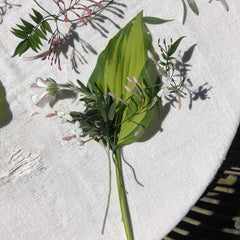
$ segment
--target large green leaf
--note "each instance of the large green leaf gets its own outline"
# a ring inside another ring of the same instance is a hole
[[[151,81],[149,76],[152,62],[147,62],[148,58],[147,53],[148,50],[154,52],[150,36],[142,19],[142,11],[132,20],[114,37],[110,40],[105,50],[100,54],[95,68],[87,84],[97,91],[96,85],[106,92],[109,90],[122,99],[126,100],[132,95],[124,89],[125,84],[134,89],[132,84],[127,81],[127,77],[133,78],[134,75],[139,81],[143,88],[147,88],[153,84]],[[129,144],[137,140],[142,134],[152,117],[152,110],[136,115],[132,114],[136,109],[136,104],[140,103],[137,98],[133,98],[129,105],[123,113],[121,129],[118,135],[118,145],[124,145]],[[152,103],[153,93],[149,91],[149,96],[148,94],[142,107],[146,109]],[[140,124],[142,127],[142,131],[136,136],[133,135],[139,130]],[[118,100],[116,100],[117,104],[118,107]],[[117,106],[116,111],[119,110]]]

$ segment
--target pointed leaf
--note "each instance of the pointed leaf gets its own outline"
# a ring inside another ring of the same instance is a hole
[[[21,18],[20,18],[22,22],[27,28],[30,32],[30,29],[32,31],[34,27],[34,25],[28,22]]]
[[[27,27],[17,24],[17,25],[19,28],[20,29],[26,34],[30,34],[32,32],[30,28],[29,30]]]
[[[150,24],[160,24],[172,21],[175,21],[172,19],[168,20],[154,17],[142,17],[142,19],[145,23]]]
[[[46,36],[38,29],[36,29],[35,32],[36,36],[38,36],[38,37],[43,39],[46,40],[47,40]]]
[[[43,21],[42,24],[42,25],[44,28],[45,29],[49,32],[52,33],[52,30],[50,26],[47,21]],[[41,27],[41,29],[42,29],[42,28]]]
[[[25,40],[23,41],[18,44],[12,57],[16,57],[14,56],[18,55],[20,56],[30,48],[30,46],[27,40]]]
[[[195,0],[187,0],[188,3],[193,12],[197,15],[199,15],[199,11],[196,3]]]
[[[28,34],[21,30],[15,29],[13,27],[11,32],[17,37],[22,39],[26,39],[28,36]]]
[[[181,37],[176,41],[174,42],[168,51],[168,56],[170,56],[174,54],[174,53],[177,49],[181,41],[185,36],[182,37]]]
[[[38,24],[42,21],[40,19],[40,21],[34,16],[33,15],[29,14],[33,21]]]
[[[114,101],[111,105],[109,109],[108,116],[109,120],[111,120],[112,121],[115,115],[116,106],[116,102]]]
[[[149,75],[150,65],[145,63],[148,61],[147,50],[154,52],[150,37],[142,19],[142,12],[141,12],[131,21],[113,38],[109,42],[105,50],[100,54],[95,68],[88,82],[88,87],[91,83],[93,90],[98,92],[96,85],[103,89],[104,94],[109,91],[124,100],[126,100],[133,95],[124,88],[125,84],[133,88],[135,87],[127,81],[127,77],[133,78],[135,76],[143,88],[149,87],[152,84]],[[129,144],[137,140],[142,135],[143,131],[135,137],[134,134],[141,124],[144,131],[152,116],[152,111],[146,111],[143,113],[136,114],[132,116],[132,110],[136,112],[136,104],[139,99],[132,98],[132,100],[122,115],[122,123],[120,131],[118,135],[118,145],[124,145]],[[152,102],[152,95],[147,95],[144,103],[141,107],[146,109],[148,105]],[[114,99],[116,103],[118,107],[119,100]],[[135,88],[134,91],[138,91]]]
[[[32,9],[35,15],[38,22],[36,23],[40,23],[43,18],[43,17],[39,12],[34,9]]]
[[[39,49],[38,42],[36,42],[35,37],[34,39],[33,35],[29,37],[29,42],[30,46],[33,51],[38,52],[37,49],[38,47]]]

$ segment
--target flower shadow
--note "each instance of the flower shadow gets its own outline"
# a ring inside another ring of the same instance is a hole
[[[127,7],[125,4],[119,3],[110,0],[101,1],[101,3],[108,6],[103,10],[94,15],[90,16],[85,16],[86,27],[81,20],[74,22],[72,22],[71,26],[68,31],[65,35],[65,41],[58,45],[57,51],[59,56],[61,57],[63,56],[71,61],[72,68],[76,73],[81,74],[80,66],[83,65],[88,64],[87,55],[92,54],[97,55],[98,53],[94,46],[86,40],[86,36],[82,37],[78,34],[80,28],[92,27],[95,31],[99,33],[102,38],[108,38],[109,31],[106,26],[110,28],[114,27],[118,29],[121,29],[119,25],[112,18],[124,18],[124,13],[123,9]],[[27,59],[32,60],[42,58],[45,56],[48,51],[45,52],[29,58]],[[104,12],[110,12],[112,16],[107,16]]]

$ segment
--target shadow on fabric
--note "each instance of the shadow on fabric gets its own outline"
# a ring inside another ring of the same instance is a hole
[[[10,109],[9,105],[6,99],[6,91],[0,80],[0,128],[1,128],[7,125],[12,119],[12,113]]]
[[[212,181],[206,190],[197,202],[182,220],[163,240],[215,240],[213,239],[222,240],[240,240],[240,124],[237,133],[228,152],[225,160]]]
[[[8,2],[10,1],[6,0],[2,2],[0,2],[0,24],[4,23],[3,22],[4,15],[7,13],[7,9],[12,9],[14,7],[19,7],[23,6],[20,4],[16,4],[10,3]]]
[[[91,17],[86,20],[87,26],[84,25],[80,19],[78,22],[73,22],[68,32],[65,36],[66,42],[61,44],[58,49],[60,55],[62,55],[71,60],[72,68],[77,74],[81,74],[80,67],[82,65],[88,64],[87,57],[88,54],[92,54],[97,55],[98,53],[94,47],[89,43],[85,36],[81,37],[77,31],[80,27],[91,27],[100,34],[100,37],[107,38],[110,32],[108,28],[116,27],[119,31],[122,28],[112,19],[118,17],[116,18],[124,19],[124,13],[123,9],[127,8],[127,5],[113,1],[101,12],[96,15]],[[43,57],[48,52],[46,51],[33,57],[27,58],[30,60],[38,59]],[[105,12],[110,12],[113,17],[106,16]],[[100,2],[103,4],[109,4],[110,0]]]

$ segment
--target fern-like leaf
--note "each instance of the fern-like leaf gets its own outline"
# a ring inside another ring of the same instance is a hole
[[[44,18],[41,13],[32,8],[33,14],[29,14],[31,18],[34,22],[34,24],[31,23],[21,18],[22,25],[18,24],[17,25],[18,28],[12,28],[11,31],[15,36],[23,40],[18,44],[12,57],[18,55],[20,56],[30,48],[34,51],[37,52],[41,49],[42,44],[41,39],[46,40],[47,40],[47,32],[52,33],[52,29],[48,23]]]

